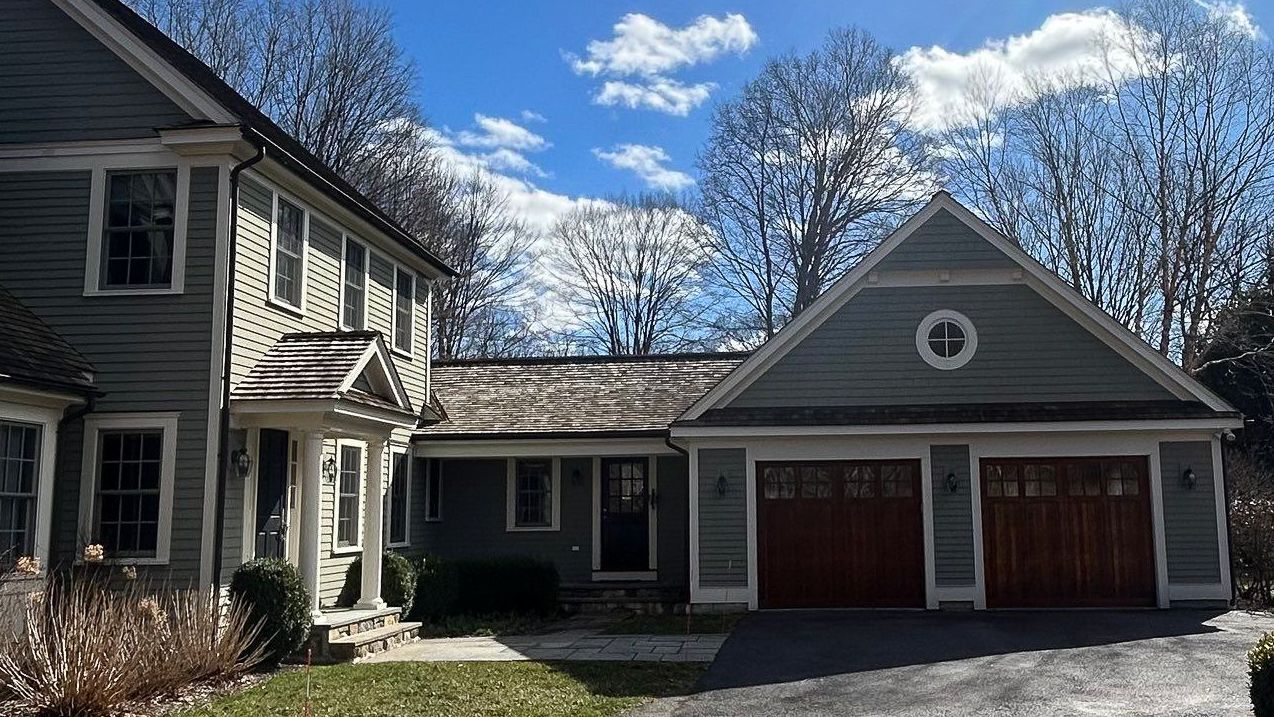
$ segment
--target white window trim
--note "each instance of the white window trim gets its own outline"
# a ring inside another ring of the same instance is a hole
[[[84,419],[84,435],[79,506],[80,534],[87,537],[93,536],[95,520],[93,511],[96,503],[98,454],[101,431],[123,429],[161,430],[163,447],[161,469],[158,524],[155,556],[112,559],[108,554],[103,562],[110,564],[165,565],[169,562],[173,513],[174,483],[179,412],[154,412],[150,413],[113,413],[91,414]],[[76,563],[82,560],[82,553],[76,556]]]
[[[347,233],[343,233],[341,246],[339,304],[337,325],[342,330],[366,330],[369,326],[369,305],[371,250],[367,243],[352,237]],[[354,243],[363,248],[364,256],[364,266],[363,270],[364,288],[362,312],[363,326],[358,328],[346,324],[344,320],[344,313],[347,271],[346,251],[349,243]]]
[[[366,477],[368,451],[365,442],[341,439],[335,442],[335,457],[337,469],[336,479],[332,482],[333,504],[331,530],[331,551],[333,555],[344,555],[361,553],[363,549],[363,515],[366,492],[364,488]],[[347,546],[340,546],[338,526],[341,515],[340,508],[340,476],[342,446],[356,447],[360,451],[359,474],[357,484],[358,506],[354,520],[354,536],[357,542]]]
[[[42,575],[48,570],[50,551],[53,492],[56,478],[56,454],[59,423],[64,409],[11,404],[0,400],[0,422],[10,422],[37,426],[41,429],[37,469],[36,504],[32,556],[39,560]]]
[[[391,321],[390,348],[393,353],[411,359],[417,348],[417,342],[415,334],[416,328],[416,286],[417,276],[416,272],[402,264],[395,262],[391,290],[391,300],[390,305]],[[398,275],[400,271],[410,276],[412,283],[410,298],[412,324],[411,329],[411,350],[403,350],[397,346],[396,340],[398,324],[397,309],[397,297]]]
[[[506,532],[555,532],[560,531],[561,477],[561,460],[558,456],[551,459],[551,524],[546,526],[519,526],[516,522],[516,462],[525,458],[507,458],[506,495]],[[524,460],[536,460],[532,456]]]
[[[401,444],[391,444],[388,449],[389,463],[387,471],[386,492],[386,502],[384,536],[386,547],[395,548],[405,548],[411,545],[411,528],[412,484],[413,480],[412,469],[413,456],[408,446]],[[407,459],[407,467],[404,479],[406,483],[404,526],[404,541],[392,541],[392,524],[394,469],[395,461],[400,455]]]
[[[921,358],[932,367],[945,371],[957,369],[968,363],[976,353],[978,345],[978,338],[975,326],[965,315],[956,311],[943,309],[932,312],[922,319],[917,328],[915,338],[916,348]],[[933,352],[928,342],[928,334],[933,326],[944,321],[950,321],[961,327],[965,334],[965,347],[953,357],[942,357]]]
[[[305,316],[307,304],[311,211],[307,205],[290,195],[284,194],[274,188],[271,195],[271,207],[269,253],[269,270],[267,280],[267,304],[290,314]],[[302,234],[300,292],[300,306],[291,304],[275,295],[275,282],[277,267],[278,214],[280,198],[302,211]]]
[[[424,481],[425,497],[424,495],[425,511],[425,523],[439,523],[443,521],[443,514],[442,509],[444,484],[441,463],[437,472],[433,471],[430,458],[424,457],[425,472]],[[437,494],[437,506],[431,498],[430,481],[436,481],[438,487]],[[430,515],[436,507],[436,515]]]
[[[114,161],[104,156],[103,161],[94,163],[90,170],[90,189],[87,246],[85,268],[84,297],[115,296],[175,295],[184,293],[186,263],[191,165],[189,159],[158,154],[153,160],[143,161],[137,157]],[[107,289],[101,285],[101,270],[105,228],[107,177],[110,172],[174,170],[176,174],[171,279],[169,287]]]

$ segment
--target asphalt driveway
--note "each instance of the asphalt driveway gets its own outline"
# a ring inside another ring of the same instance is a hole
[[[895,717],[929,715],[1249,715],[1245,653],[1262,632],[1274,630],[1274,617],[1239,612],[1165,611],[1108,611],[949,613],[839,612],[762,612],[742,620],[691,697],[654,703],[638,712],[645,717],[828,715],[877,715]]]

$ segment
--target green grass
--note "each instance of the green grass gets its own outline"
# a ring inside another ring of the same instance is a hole
[[[474,615],[449,616],[425,622],[421,628],[420,635],[425,638],[494,636],[529,634],[534,634],[546,626],[561,619],[553,616],[543,616],[520,614]]]
[[[606,628],[602,634],[613,635],[638,634],[668,635],[687,634],[721,634],[731,632],[737,623],[745,616],[741,612],[728,614],[707,614],[690,616],[688,623],[686,615],[650,615],[634,614]]]
[[[687,694],[705,667],[691,663],[576,662],[572,663],[490,662],[482,663],[385,663],[314,668],[311,673],[311,712],[314,717],[361,715],[381,717],[426,717],[434,715],[453,717],[609,717],[655,697]],[[221,697],[202,707],[178,713],[176,717],[295,717],[303,714],[307,674],[301,669],[278,674],[263,684],[234,695]]]

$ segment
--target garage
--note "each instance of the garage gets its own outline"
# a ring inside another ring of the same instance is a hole
[[[919,460],[885,461],[763,462],[757,464],[757,492],[759,605],[764,608],[891,607],[921,607],[925,605],[923,527]]]
[[[983,534],[987,607],[1123,607],[1156,605],[1156,590],[1150,491],[1146,458],[1118,457],[982,459],[981,463]]]

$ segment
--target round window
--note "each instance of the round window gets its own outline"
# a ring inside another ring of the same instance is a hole
[[[969,361],[976,350],[977,338],[976,331],[968,318],[958,312],[947,310],[940,310],[930,314],[922,321],[916,332],[916,343],[918,351],[923,359],[933,367],[943,370],[951,370],[961,367]]]

